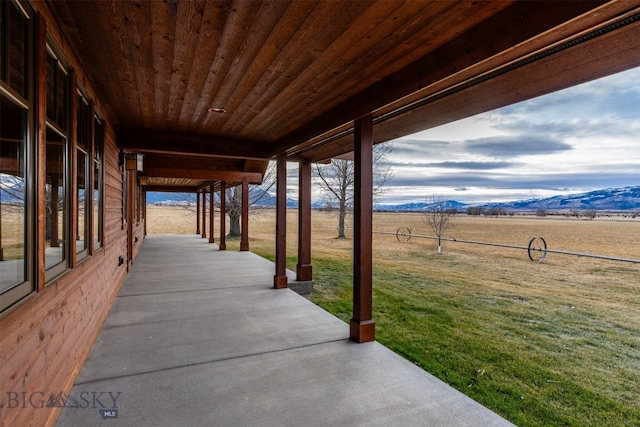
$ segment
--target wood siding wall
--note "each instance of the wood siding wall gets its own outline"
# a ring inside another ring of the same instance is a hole
[[[100,100],[96,98],[90,81],[66,44],[45,6],[38,2],[33,5],[44,17],[49,31],[59,45],[103,115],[105,127],[104,156],[104,231],[102,248],[64,273],[38,293],[34,293],[0,315],[0,425],[5,426],[39,426],[55,424],[60,408],[34,408],[31,403],[44,402],[53,394],[69,392],[91,348],[127,274],[127,228],[123,227],[122,208],[122,176],[115,133],[109,119],[109,113],[101,108]],[[134,225],[134,235],[139,239],[133,246],[134,257],[138,252],[144,239],[144,220]],[[18,404],[8,399],[18,396]],[[35,392],[33,402],[27,400]],[[126,261],[120,265],[120,256]]]

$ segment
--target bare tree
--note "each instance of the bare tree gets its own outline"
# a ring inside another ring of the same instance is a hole
[[[21,177],[2,173],[0,176],[0,204],[4,212],[11,212],[15,211],[22,213],[24,208],[25,192],[25,180]]]
[[[424,212],[424,220],[431,228],[435,234],[438,240],[438,254],[441,255],[442,251],[441,240],[444,234],[451,225],[451,219],[455,214],[456,210],[450,209],[444,199],[433,197],[429,202],[428,207]]]
[[[229,228],[228,237],[237,237],[241,236],[240,222],[242,211],[242,186],[236,186],[226,189],[226,213],[229,217],[230,221]],[[258,185],[249,185],[249,196],[248,194],[249,208],[254,207],[268,195],[271,188],[275,185],[276,179],[276,173],[275,162],[270,162],[265,173],[262,184]],[[214,204],[219,207],[219,201]]]
[[[2,251],[2,223],[3,217],[22,218],[18,220],[24,222],[26,190],[25,181],[22,177],[9,174],[0,173],[0,262],[3,258]],[[52,240],[52,217],[64,208],[65,200],[64,196],[60,193],[57,198],[57,205],[52,207],[52,192],[55,191],[59,192],[63,189],[46,184],[45,189],[45,240]],[[79,206],[82,207],[85,199],[84,191],[79,195],[78,202]]]
[[[342,159],[332,159],[330,163],[326,165],[316,164],[313,171],[315,179],[321,189],[325,206],[338,209],[338,238],[345,238],[345,220],[348,212],[353,209],[354,185],[354,161]],[[384,193],[386,184],[392,177],[391,166],[384,161],[387,154],[392,151],[392,142],[385,142],[374,146],[373,153],[373,198],[378,198]]]
[[[3,238],[3,221],[13,222],[12,219],[15,218],[24,225],[24,211],[25,189],[25,183],[23,178],[10,174],[0,173],[0,261],[6,260],[3,245],[6,244],[8,233],[5,232]],[[10,237],[14,237],[12,234]]]

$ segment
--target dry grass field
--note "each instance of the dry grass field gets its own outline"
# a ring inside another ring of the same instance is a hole
[[[374,234],[374,316],[379,341],[518,425],[640,425],[640,264],[549,253],[543,262],[531,262],[525,250],[445,241],[442,255],[437,254],[435,240],[413,238],[408,242],[399,242],[395,235]],[[640,219],[593,219],[522,216],[493,218],[457,215],[445,237],[526,246],[533,236],[543,236],[550,249],[640,259]],[[347,321],[351,315],[351,239],[336,239],[337,218],[333,213],[313,212],[312,252],[314,271],[314,302]],[[148,229],[150,233],[195,233],[195,215],[180,208],[149,208]],[[275,211],[265,210],[251,213],[249,229],[251,250],[272,259],[274,250]],[[433,235],[420,214],[374,214],[374,230],[394,233],[400,227],[409,227],[414,234]],[[287,267],[295,270],[297,247],[297,211],[288,213]],[[228,240],[228,250],[237,249],[237,241]]]

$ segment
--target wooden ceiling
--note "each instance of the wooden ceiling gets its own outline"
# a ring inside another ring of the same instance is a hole
[[[380,142],[640,65],[640,26],[638,19],[640,0],[519,2],[509,1],[241,1],[114,0],[110,1],[51,1],[47,3],[114,117],[119,147],[144,152],[157,173],[172,169],[164,178],[202,179],[197,170],[218,170],[264,174],[265,161],[285,152],[293,159],[323,160],[352,151],[352,120],[367,114],[373,114],[375,142]],[[164,167],[168,155],[174,158],[173,168]],[[198,166],[190,169],[198,157]]]

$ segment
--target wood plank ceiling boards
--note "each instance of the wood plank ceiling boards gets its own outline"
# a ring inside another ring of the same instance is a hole
[[[208,181],[260,181],[268,160],[284,153],[292,160],[321,161],[353,151],[353,120],[368,114],[373,116],[374,144],[640,65],[640,0],[519,2],[511,1],[177,1],[74,1],[48,3],[114,117],[120,148],[145,153],[150,186],[192,188]]]

